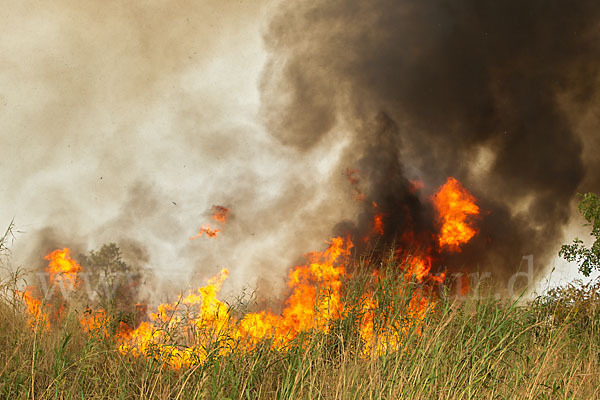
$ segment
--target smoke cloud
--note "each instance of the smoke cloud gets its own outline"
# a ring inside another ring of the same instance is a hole
[[[325,192],[318,189],[328,177],[318,178],[319,172],[330,168],[331,151],[322,151],[317,163],[311,155],[298,155],[275,142],[258,122],[260,76],[267,56],[261,36],[271,6],[268,2],[170,1],[156,0],[137,5],[127,1],[100,2],[63,0],[45,4],[28,1],[6,4],[1,15],[0,50],[4,56],[0,68],[0,178],[1,220],[6,226],[14,216],[18,232],[12,249],[14,265],[30,268],[46,265],[42,257],[53,248],[72,247],[74,254],[95,249],[108,242],[120,243],[128,261],[139,256],[126,248],[144,248],[146,264],[160,277],[171,280],[178,291],[189,283],[196,286],[225,266],[236,272],[226,283],[232,287],[253,285],[258,276],[269,276],[271,285],[278,285],[292,259],[322,244],[342,210],[321,218]],[[232,208],[232,217],[217,239],[189,241],[202,225],[212,221],[210,208],[216,203]]]
[[[550,260],[570,216],[575,192],[600,189],[597,179],[598,152],[584,149],[583,144],[596,140],[597,118],[590,118],[584,129],[577,120],[598,104],[599,40],[600,5],[593,1],[466,1],[331,1],[294,2],[282,7],[272,22],[265,40],[271,55],[262,84],[262,114],[270,131],[284,144],[305,152],[322,143],[341,125],[351,140],[343,155],[343,163],[359,167],[369,179],[368,198],[383,202],[391,235],[400,236],[410,221],[420,229],[427,229],[427,210],[410,191],[410,179],[420,179],[429,187],[437,187],[449,176],[455,176],[479,198],[484,214],[479,237],[453,262],[491,270],[499,274],[514,272],[524,254],[535,254],[538,269]],[[363,214],[373,213],[366,204]]]
[[[360,189],[386,213],[386,241],[398,240],[408,228],[418,234],[433,230],[431,205],[425,200],[449,175],[458,178],[480,200],[482,233],[450,264],[491,267],[500,273],[514,270],[524,254],[535,254],[538,267],[550,258],[570,217],[576,191],[599,190],[597,128],[598,26],[600,7],[593,1],[566,2],[474,1],[308,1],[285,2],[151,1],[140,4],[124,1],[103,2],[62,0],[44,4],[25,1],[6,4],[1,15],[0,49],[4,62],[0,66],[0,222],[15,219],[19,232],[13,247],[14,263],[29,267],[43,264],[42,255],[56,247],[71,247],[81,253],[107,242],[121,243],[126,256],[144,264],[182,289],[182,283],[198,284],[224,266],[233,271],[224,291],[247,285],[279,287],[288,267],[304,253],[320,247],[331,234],[365,232],[374,210],[366,203],[355,202],[345,171],[357,168]],[[230,207],[232,215],[217,238],[188,241],[209,218],[214,204]],[[415,193],[412,181],[422,180],[426,189]]]

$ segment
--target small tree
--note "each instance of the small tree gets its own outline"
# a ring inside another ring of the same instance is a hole
[[[86,272],[89,286],[94,293],[99,306],[110,309],[123,309],[127,310],[133,306],[137,297],[140,282],[142,278],[142,271],[138,268],[126,264],[121,258],[121,253],[119,247],[114,243],[105,244],[97,251],[90,251],[88,255],[80,255],[81,265]]]
[[[595,241],[589,249],[585,247],[582,240],[575,238],[572,244],[562,245],[558,255],[570,262],[575,261],[579,264],[579,270],[584,276],[588,277],[593,270],[600,270],[600,197],[593,193],[588,193],[584,195],[580,195],[582,198],[578,205],[578,209],[587,222],[583,225],[592,227],[591,235],[595,237]]]

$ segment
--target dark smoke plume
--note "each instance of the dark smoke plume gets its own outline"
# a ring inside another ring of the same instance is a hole
[[[428,206],[411,191],[409,179],[422,179],[432,190],[453,175],[478,197],[484,213],[479,237],[454,261],[493,270],[500,275],[513,272],[524,254],[534,254],[538,268],[548,261],[570,216],[573,197],[578,190],[596,190],[600,187],[580,187],[582,182],[598,183],[588,165],[598,165],[597,156],[583,158],[583,144],[599,128],[596,124],[581,132],[573,121],[597,102],[597,81],[600,64],[600,4],[596,1],[568,1],[476,0],[454,1],[325,0],[288,2],[276,13],[265,36],[271,55],[262,80],[262,113],[271,132],[281,143],[308,152],[340,129],[350,132],[351,139],[338,168],[358,167],[368,183],[368,197],[381,203],[387,214],[388,235],[399,237],[410,223],[419,231],[429,229]],[[360,231],[372,212],[367,203],[356,228]]]

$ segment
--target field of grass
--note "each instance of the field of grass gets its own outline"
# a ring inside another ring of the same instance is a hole
[[[150,351],[145,357],[119,353],[114,337],[97,331],[83,332],[78,320],[82,311],[72,303],[59,321],[48,331],[39,326],[31,327],[21,299],[15,289],[14,281],[4,281],[1,288],[0,315],[0,399],[132,399],[146,398],[169,399],[304,399],[329,398],[333,399],[466,398],[506,399],[523,398],[568,398],[583,399],[600,398],[600,284],[578,285],[556,290],[532,302],[522,303],[498,300],[491,296],[475,299],[456,299],[439,297],[423,321],[402,332],[401,344],[397,348],[366,354],[359,333],[361,294],[369,283],[368,275],[358,273],[345,282],[344,301],[348,312],[341,318],[331,322],[330,330],[309,332],[295,338],[283,348],[276,348],[266,340],[250,349],[237,339],[219,337],[212,342],[203,342],[207,360],[176,370]],[[389,326],[403,326],[408,294],[404,288],[411,284],[385,273],[391,278],[380,278],[372,290],[379,300],[374,319],[374,330]],[[173,337],[173,345],[177,346],[179,338]]]

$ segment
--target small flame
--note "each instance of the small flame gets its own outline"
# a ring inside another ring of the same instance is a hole
[[[197,239],[203,235],[205,234],[209,237],[213,238],[217,236],[220,231],[219,229],[212,229],[210,225],[206,224],[208,225],[203,225],[200,229],[199,233],[194,236],[190,237],[189,241],[190,240],[194,240]]]
[[[383,219],[382,221],[383,215],[381,214],[377,214],[374,218],[373,230],[377,235],[382,236],[384,235]]]
[[[375,236],[384,236],[384,224],[383,219],[385,214],[377,211],[378,209],[378,204],[374,201],[371,202],[372,206],[375,212],[372,223],[371,224],[371,228],[368,234],[362,238],[363,242],[367,243]]]
[[[405,276],[408,280],[414,278],[418,282],[422,282],[425,277],[429,275],[431,268],[431,257],[424,255],[414,254],[416,255],[409,255],[405,261],[405,265],[408,267],[405,270]]]
[[[228,216],[229,210],[228,208],[218,205],[212,205],[213,213],[212,218],[222,225],[226,222]],[[208,237],[213,238],[217,237],[218,233],[221,232],[221,229],[213,229],[210,224],[205,224],[207,225],[202,225],[198,233],[195,235],[189,238],[189,240],[193,240],[197,239],[205,234]]]
[[[409,189],[412,193],[416,193],[420,190],[424,188],[424,182],[420,180],[409,180],[410,185]]]
[[[213,205],[213,209],[214,213],[213,214],[213,218],[220,223],[225,223],[227,219],[229,211],[229,209],[225,207],[218,205]]]
[[[360,180],[356,175],[360,173],[361,172],[357,169],[353,169],[347,168],[345,172],[345,174],[349,182],[352,187],[355,194],[355,200],[360,202],[364,200],[366,196],[365,195],[360,189],[358,186],[360,182]]]
[[[100,331],[105,335],[103,336],[108,336],[108,331],[106,315],[105,311],[102,309],[94,310],[88,308],[80,318],[79,321],[82,328],[85,332]]]

